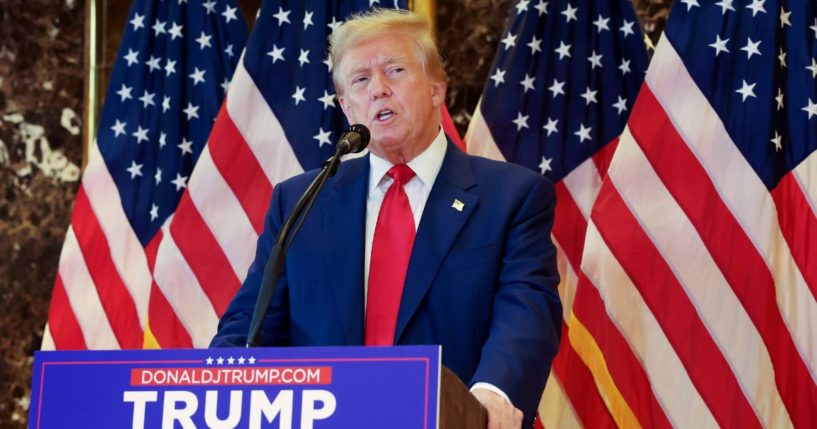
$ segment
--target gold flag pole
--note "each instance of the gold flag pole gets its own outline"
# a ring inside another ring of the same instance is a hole
[[[430,22],[432,34],[436,34],[436,0],[409,0],[409,9],[420,15],[424,17]]]
[[[86,19],[85,23],[84,60],[84,105],[82,119],[82,131],[83,153],[82,164],[83,170],[87,163],[91,145],[94,141],[96,132],[99,109],[99,88],[100,84],[99,67],[99,59],[101,44],[101,39],[98,25],[101,2],[97,0],[86,0],[85,5]]]

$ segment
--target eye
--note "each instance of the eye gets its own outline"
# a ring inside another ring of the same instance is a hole
[[[405,71],[405,67],[401,66],[397,66],[390,68],[387,72],[390,74],[397,74],[401,73]]]
[[[368,80],[368,77],[366,76],[359,76],[352,79],[352,85],[362,83]]]

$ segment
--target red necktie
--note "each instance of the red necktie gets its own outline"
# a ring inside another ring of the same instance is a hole
[[[406,194],[403,187],[415,174],[406,164],[400,164],[392,167],[386,174],[394,180],[383,199],[375,229],[372,247],[367,298],[365,329],[365,345],[393,345],[396,323],[403,289],[416,231],[412,211]]]

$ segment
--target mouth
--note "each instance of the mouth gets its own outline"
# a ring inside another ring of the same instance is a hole
[[[374,120],[378,122],[385,122],[394,117],[395,113],[389,109],[382,109],[375,114]]]

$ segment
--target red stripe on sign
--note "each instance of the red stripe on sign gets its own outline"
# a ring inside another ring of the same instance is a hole
[[[650,381],[639,360],[633,352],[628,342],[609,318],[603,301],[597,289],[591,284],[589,279],[582,273],[578,284],[573,310],[576,316],[585,326],[596,342],[601,350],[611,376],[622,395],[643,428],[671,428],[672,426],[652,390]]]
[[[605,242],[637,289],[686,369],[690,379],[720,425],[745,428],[762,426],[727,361],[700,318],[695,307],[665,260],[632,214],[611,182],[605,180],[591,216]]]
[[[240,286],[240,282],[236,276],[226,256],[190,198],[189,193],[185,193],[180,201],[173,221],[170,226],[170,232],[173,239],[187,263],[193,272],[203,290],[211,302],[218,316],[222,315],[233,296]]]
[[[562,323],[562,339],[559,351],[552,363],[552,369],[559,380],[574,409],[576,415],[585,428],[616,428],[616,425],[605,404],[600,396],[592,375],[587,367],[569,343],[568,338],[568,330],[567,323]]]
[[[80,325],[75,316],[59,273],[56,278],[52,294],[48,318],[49,322],[49,327],[54,344],[56,350],[83,350],[87,348]]]
[[[782,232],[789,246],[792,256],[814,297],[817,298],[817,252],[812,248],[817,242],[817,221],[810,205],[792,171],[782,179],[771,193],[776,205],[778,214],[778,221]]]
[[[74,230],[87,267],[95,286],[106,315],[121,348],[126,349],[138,349],[142,347],[143,341],[143,331],[141,327],[134,302],[119,273],[111,257],[111,253],[107,239],[98,222],[96,216],[91,207],[83,186],[80,186],[76,197],[74,210],[72,216],[72,226]]]
[[[607,176],[607,172],[619,142],[619,138],[617,137],[611,141],[595,154],[592,157],[594,163],[602,180]]]
[[[814,417],[813,407],[817,402],[817,387],[798,352],[777,305],[775,286],[769,267],[723,201],[708,175],[676,130],[648,86],[644,86],[633,109],[629,125],[633,135],[664,184],[680,205],[698,232],[711,255],[739,299],[763,339],[775,370],[775,380],[793,423],[798,427],[811,427]]]
[[[251,222],[257,234],[262,234],[264,226],[264,216],[267,210],[271,197],[273,188],[258,161],[243,137],[229,116],[224,102],[211,132],[208,145],[213,161],[223,178],[239,201]]]
[[[587,227],[587,222],[572,196],[562,181],[555,183],[556,198],[557,204],[555,209],[554,222],[552,233],[564,252],[574,272],[578,272],[580,266],[583,249],[585,232]]]

